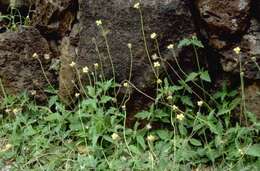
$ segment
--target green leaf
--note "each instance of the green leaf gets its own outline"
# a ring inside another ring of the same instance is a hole
[[[200,77],[202,80],[209,82],[211,82],[211,79],[209,75],[208,71],[203,71],[205,72],[201,72]]]
[[[172,136],[171,135],[167,130],[157,130],[156,132],[160,138],[160,139],[164,140],[168,140],[171,139]]]
[[[179,48],[191,45],[191,41],[189,39],[185,38],[186,39],[181,40],[178,45],[178,49]]]
[[[147,111],[142,111],[144,112],[140,112],[135,115],[136,118],[145,119],[149,119],[151,115],[151,113]]]
[[[191,72],[187,77],[185,81],[185,82],[194,81],[195,79],[199,74],[194,72]]]
[[[192,145],[197,146],[201,146],[202,145],[201,141],[200,141],[196,139],[192,138],[189,140]]]
[[[108,96],[102,96],[100,102],[100,103],[105,104],[111,100],[112,100],[112,97]]]
[[[181,99],[181,100],[184,105],[189,105],[187,106],[193,107],[193,104],[190,98],[191,97],[185,96],[184,95]]]
[[[146,149],[146,147],[145,141],[143,137],[144,136],[138,135],[137,135],[136,139],[138,143],[138,145],[139,143],[144,150]]]
[[[247,149],[246,154],[252,156],[256,157],[260,157],[260,144],[253,144],[255,145],[250,146],[248,150]]]

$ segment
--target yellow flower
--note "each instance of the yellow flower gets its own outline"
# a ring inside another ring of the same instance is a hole
[[[83,73],[88,73],[89,72],[89,68],[87,66],[82,69]]]
[[[203,104],[203,101],[198,101],[197,104],[200,108]]]
[[[256,62],[256,57],[252,57],[252,59],[251,57],[252,61]]]
[[[156,33],[152,33],[150,37],[152,38],[150,39],[156,39],[157,35]]]
[[[147,135],[147,140],[151,142],[155,141],[156,139],[157,138],[153,135],[149,135],[148,137]]]
[[[186,117],[182,114],[178,114],[176,118],[177,118],[177,120],[181,121]]]
[[[37,53],[34,53],[32,56],[32,58],[38,58],[39,57]]]
[[[175,45],[171,44],[167,46],[167,49],[173,49],[175,47],[173,46]]]
[[[21,109],[19,108],[14,108],[12,112],[13,112],[13,114],[17,115],[20,111],[21,113]]]
[[[139,2],[135,4],[134,3],[134,8],[137,9],[141,8],[140,7],[140,3]]]
[[[127,45],[130,50],[132,48],[132,44],[130,43],[127,44]]]
[[[244,155],[244,151],[242,149],[238,149],[239,153],[242,155]]]
[[[156,60],[159,59],[158,55],[156,54],[154,54],[151,56],[152,60]]]
[[[150,123],[149,122],[146,126],[146,129],[150,130],[152,127]]]
[[[180,109],[175,105],[172,106],[173,111],[176,111]]]
[[[170,94],[167,98],[167,100],[172,100],[173,98],[172,94],[171,96]]]
[[[161,84],[162,82],[162,80],[161,79],[157,79],[157,84]]]
[[[124,105],[123,104],[122,108],[125,112],[126,109],[126,106]]]
[[[113,133],[111,136],[113,140],[117,140],[121,137],[116,133]]]
[[[159,68],[160,67],[160,63],[157,61],[158,62],[154,62],[153,66],[154,64],[154,68]]]
[[[34,96],[37,94],[37,91],[35,90],[31,90],[30,93],[33,97]]]
[[[237,54],[240,54],[241,49],[239,48],[241,47],[237,47],[232,50]]]
[[[80,93],[75,93],[75,96],[77,99],[80,95]]]
[[[96,20],[96,25],[98,26],[102,25],[102,21],[100,20]]]
[[[94,65],[95,69],[98,69],[99,65],[100,64],[96,63]]]
[[[45,60],[49,60],[50,59],[50,55],[48,54],[44,54],[44,58]]]
[[[5,152],[9,150],[13,147],[11,144],[6,144],[4,148],[0,150],[2,151],[0,152]]]
[[[70,64],[71,67],[74,67],[76,64],[73,60]]]
[[[129,88],[129,84],[126,82],[122,85],[127,88],[128,86]]]

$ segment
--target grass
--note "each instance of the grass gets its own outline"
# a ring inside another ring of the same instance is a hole
[[[203,48],[202,43],[195,37],[183,40],[179,43],[179,47],[186,46],[192,46],[195,50],[198,70],[190,73],[185,73],[179,63],[175,53],[173,44],[168,46],[181,74],[177,71],[164,60],[160,52],[158,41],[154,32],[150,37],[157,47],[159,58],[152,62],[148,47],[141,8],[138,2],[134,7],[140,11],[141,29],[147,57],[155,75],[155,97],[149,96],[140,90],[131,82],[132,72],[133,50],[130,42],[128,46],[131,60],[129,78],[119,85],[114,79],[108,80],[104,75],[98,45],[94,42],[100,63],[96,63],[91,67],[79,68],[75,62],[70,63],[75,70],[79,84],[75,97],[77,101],[73,107],[65,106],[60,100],[55,89],[51,84],[46,92],[49,96],[46,104],[39,105],[34,99],[35,92],[30,94],[25,92],[17,96],[7,94],[1,81],[0,90],[4,96],[0,105],[0,169],[8,166],[13,170],[42,170],[47,171],[66,170],[70,171],[85,170],[146,171],[150,170],[161,171],[212,170],[260,170],[260,150],[259,137],[260,123],[254,114],[246,110],[244,86],[242,86],[242,96],[239,90],[229,90],[224,82],[221,89],[211,92],[205,91],[205,85],[211,83],[210,75],[199,63],[199,57],[197,53],[197,48]],[[153,102],[147,110],[139,111],[135,116],[136,121],[132,127],[126,127],[128,113],[127,106],[133,90],[142,94]],[[105,41],[114,77],[115,74],[112,57],[102,21],[98,19],[97,24]],[[180,80],[173,84],[168,78],[161,77],[160,71],[166,65]],[[120,89],[125,89],[125,94],[121,101],[117,100],[117,96]],[[80,79],[85,76],[89,79],[89,85],[83,85]],[[199,89],[203,93],[202,97],[195,89]],[[40,59],[37,57],[39,64],[44,72]],[[241,73],[243,67],[241,62],[240,67]],[[44,75],[48,83],[50,84],[45,73]],[[243,76],[240,82],[244,84]],[[246,119],[246,124],[242,121]]]

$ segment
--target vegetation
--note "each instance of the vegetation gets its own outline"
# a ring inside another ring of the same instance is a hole
[[[161,78],[159,71],[164,61],[158,52],[159,58],[152,62],[146,43],[145,33],[142,26],[143,37],[148,58],[155,75],[155,85],[156,97],[151,97],[145,94],[131,83],[131,71],[129,79],[120,84],[115,83],[115,79],[107,80],[102,74],[102,62],[93,64],[93,73],[88,66],[79,69],[74,61],[69,65],[74,68],[79,78],[84,74],[89,78],[89,86],[83,86],[79,80],[80,87],[75,95],[77,101],[73,107],[66,106],[60,101],[56,91],[52,87],[45,92],[49,94],[47,105],[39,105],[33,98],[35,91],[25,92],[18,96],[7,95],[1,83],[1,90],[5,96],[0,105],[0,146],[0,169],[10,165],[12,170],[97,170],[148,170],[164,171],[175,170],[260,170],[260,151],[259,136],[260,124],[255,115],[246,110],[243,85],[241,93],[236,90],[229,90],[224,83],[221,89],[213,93],[205,91],[205,84],[212,82],[209,74],[199,63],[197,52],[197,48],[203,48],[202,44],[195,36],[190,39],[184,39],[179,43],[179,47],[186,46],[192,46],[195,51],[198,70],[191,73],[185,73],[179,63],[174,51],[175,46],[172,44],[167,47],[172,53],[178,68],[178,72],[171,66],[172,72],[178,76],[179,81],[173,84],[168,78]],[[132,127],[127,127],[127,104],[131,95],[131,88],[142,93],[153,101],[148,110],[141,111],[135,115],[136,121]],[[109,50],[109,43],[106,38],[106,30],[102,25],[102,21],[98,19],[97,24],[100,28],[105,41],[114,75],[113,58]],[[121,101],[117,100],[118,89],[125,89],[125,95]],[[159,50],[156,32],[150,36]],[[134,6],[139,10],[142,18],[139,2]],[[201,91],[202,97],[195,91],[193,87]],[[241,84],[243,84],[243,76],[241,68]],[[236,48],[235,53],[239,54],[240,50]],[[128,45],[131,54],[131,44]],[[34,58],[39,59],[35,53]]]

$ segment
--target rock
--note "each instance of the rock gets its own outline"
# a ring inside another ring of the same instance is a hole
[[[75,100],[74,96],[75,92],[74,91],[76,82],[77,82],[76,76],[77,76],[72,67],[70,66],[71,62],[75,61],[77,55],[77,51],[79,40],[78,35],[79,37],[79,25],[75,23],[69,37],[64,37],[60,46],[60,51],[61,53],[60,57],[61,65],[59,73],[59,95],[62,101],[67,104],[71,104]]]
[[[33,53],[37,53],[41,62],[46,75],[51,82],[54,76],[49,71],[48,73],[50,59],[46,60],[43,56],[49,55],[51,56],[49,48],[48,43],[40,34],[39,31],[34,28],[25,28],[20,32],[7,32],[0,34],[0,77],[7,92],[8,93],[15,94],[25,90],[37,90],[40,94],[37,93],[37,96],[40,95],[44,88],[48,85],[42,70],[41,67],[40,62],[32,57]],[[42,98],[43,96],[38,98]]]
[[[221,63],[225,71],[239,73],[240,69],[239,64],[239,55],[235,54],[232,48],[239,47],[241,48],[241,55],[242,69],[244,73],[246,78],[253,79],[260,79],[260,71],[258,66],[256,65],[260,65],[260,57],[259,59],[260,53],[260,24],[257,20],[253,19],[251,21],[251,25],[249,29],[245,35],[244,34],[240,42],[231,44],[230,46],[224,49],[219,50],[219,52],[222,56]],[[255,61],[253,60],[255,57]]]
[[[240,72],[239,59],[240,56],[234,53],[233,49],[236,47],[241,47],[241,55],[242,69],[244,73],[246,78],[253,79],[260,79],[260,74],[256,64],[254,63],[260,63],[260,59],[256,56],[260,56],[260,30],[259,32],[260,24],[255,18],[250,19],[251,0],[232,0],[228,1],[210,0],[197,0],[196,5],[200,15],[201,21],[200,26],[201,32],[205,39],[212,48],[219,54],[222,67],[224,71],[238,74]],[[256,62],[252,61],[252,57],[256,57]]]
[[[243,33],[246,29],[249,23],[250,10],[250,6],[251,0],[231,0],[227,1],[215,0],[197,0],[196,2],[201,18],[206,24],[207,30],[210,31],[212,35],[213,35],[234,34]]]
[[[132,70],[131,76],[131,81],[138,89],[146,90],[154,86],[156,80],[145,50],[142,33],[142,29],[139,10],[134,8],[134,1],[130,0],[121,1],[117,0],[108,1],[106,0],[89,0],[80,2],[80,22],[81,26],[79,50],[79,54],[77,61],[81,68],[87,66],[93,71],[93,64],[98,63],[103,67],[103,71],[106,78],[107,79],[113,78],[112,66],[109,59],[108,48],[113,62],[115,73],[116,82],[121,82],[128,79],[130,74],[130,70]],[[157,52],[155,41],[151,40],[150,36],[153,32],[157,33],[157,39],[159,43],[159,48],[164,59],[173,60],[173,58],[167,47],[171,43],[176,43],[184,38],[189,37],[195,32],[195,28],[189,8],[190,1],[184,0],[170,0],[166,1],[156,0],[142,0],[140,6],[143,14],[145,37],[147,41],[148,50],[150,56]],[[107,46],[101,32],[101,27],[96,25],[96,20],[101,20],[103,24],[102,25],[106,33],[109,49]],[[132,69],[130,68],[131,64],[130,52],[127,44],[131,42],[133,55]],[[95,45],[95,41],[99,51],[99,56]]]
[[[246,104],[247,110],[253,113],[257,116],[258,119],[260,119],[260,106],[259,108],[260,104],[260,83],[259,81],[254,83],[253,84],[248,86],[245,88]]]
[[[66,35],[66,33],[70,32],[72,28],[73,22],[75,21],[78,7],[78,3],[77,0],[36,0],[35,2],[35,6],[36,8],[32,18],[32,25],[38,28],[42,34],[46,37],[50,39],[60,39]]]

